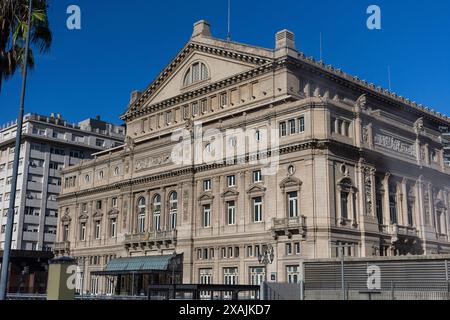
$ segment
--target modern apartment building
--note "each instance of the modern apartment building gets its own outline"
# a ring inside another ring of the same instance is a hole
[[[354,257],[391,256],[450,253],[450,168],[444,164],[444,149],[439,128],[450,124],[448,117],[307,56],[296,48],[294,33],[284,30],[276,33],[274,48],[267,49],[219,39],[212,36],[208,22],[201,21],[195,24],[192,37],[179,53],[144,91],[133,93],[128,109],[122,117],[127,126],[127,140],[123,147],[100,153],[95,159],[64,169],[64,184],[59,206],[57,255],[70,255],[79,260],[79,291],[95,293],[139,293],[150,285],[179,281],[188,284],[258,284],[262,281],[296,282],[299,277],[299,262],[304,259],[333,258],[343,254]],[[182,274],[172,275],[169,263],[172,256],[182,258]]]
[[[61,190],[61,175],[62,169],[77,165],[85,160],[92,158],[94,153],[107,149],[117,147],[123,144],[125,135],[125,128],[102,121],[99,117],[95,119],[88,119],[77,124],[73,124],[63,119],[58,115],[53,115],[49,117],[35,114],[28,114],[24,117],[23,136],[20,154],[19,173],[17,189],[14,228],[12,250],[28,250],[51,251],[56,238],[56,230],[58,218],[58,208],[57,199]],[[3,250],[6,223],[10,197],[15,140],[17,129],[17,121],[0,126],[0,219],[1,223],[0,238],[0,250]]]

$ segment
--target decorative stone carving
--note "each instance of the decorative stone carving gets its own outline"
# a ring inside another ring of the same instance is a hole
[[[377,133],[375,136],[375,144],[377,145],[396,152],[413,157],[414,157],[416,152],[415,150],[415,146],[412,144],[405,142],[402,141],[393,137]]]
[[[361,95],[357,100],[356,103],[357,108],[361,110],[362,108],[362,110],[366,109],[367,105],[367,98],[366,94]]]
[[[372,196],[372,192],[373,188],[372,187],[373,183],[372,178],[373,173],[373,169],[369,167],[364,167],[363,170],[364,178],[364,182],[365,202],[366,209],[365,211],[367,215],[372,215],[373,207]]]
[[[160,155],[162,156],[153,157],[149,157],[144,159],[136,160],[135,171],[139,171],[152,168],[158,166],[170,164],[172,162],[171,155]]]
[[[134,150],[135,146],[134,139],[132,137],[128,136],[127,135],[125,142],[125,149],[130,152]]]
[[[362,139],[363,143],[368,143],[369,141],[369,127],[370,126],[366,125],[364,127],[363,125],[362,132]]]

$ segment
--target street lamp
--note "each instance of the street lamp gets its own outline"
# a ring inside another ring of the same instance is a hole
[[[269,281],[268,280],[267,276],[268,272],[268,265],[273,263],[274,259],[274,250],[273,246],[269,244],[266,247],[262,252],[258,254],[258,260],[260,264],[264,264],[265,266],[265,282]]]

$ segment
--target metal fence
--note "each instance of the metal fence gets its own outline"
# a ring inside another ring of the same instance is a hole
[[[303,263],[303,276],[304,290],[301,297],[306,300],[450,300],[450,256],[433,256],[429,257],[376,258],[370,259],[349,259],[348,261],[336,259],[331,259],[327,261],[309,261]]]

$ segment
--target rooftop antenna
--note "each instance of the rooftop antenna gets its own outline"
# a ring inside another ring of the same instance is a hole
[[[228,0],[228,28],[227,37],[227,41],[231,41],[231,0]]]
[[[320,32],[320,61],[323,61],[323,51],[322,36],[322,32]]]
[[[391,68],[392,67],[388,66],[388,83],[389,91],[391,91]]]

